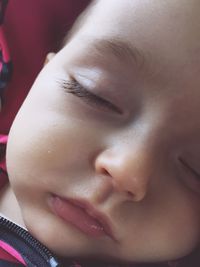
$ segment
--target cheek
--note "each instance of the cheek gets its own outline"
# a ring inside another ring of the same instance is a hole
[[[74,121],[73,118],[61,115],[55,112],[51,112],[41,109],[37,111],[30,111],[25,108],[20,111],[20,112],[12,127],[9,138],[7,153],[7,164],[10,180],[13,185],[20,183],[20,186],[30,183],[34,186],[36,182],[42,186],[41,181],[42,179],[44,185],[44,180],[49,181],[51,178],[53,184],[58,178],[77,173],[85,170],[88,166],[88,160],[95,150],[96,141],[91,130],[90,125],[83,123]],[[48,186],[52,186],[51,182]]]
[[[171,259],[177,259],[189,254],[200,243],[200,218],[199,197],[185,190],[177,185],[173,184],[173,187],[170,186],[167,191],[163,193],[156,199],[150,199],[146,202],[141,203],[138,207],[134,204],[130,204],[121,208],[117,213],[119,224],[119,231],[122,235],[124,248],[123,252],[126,257],[131,259],[135,250],[140,252],[134,257],[138,257],[138,261],[139,261],[145,258],[149,261],[157,259],[159,261],[165,261]]]
[[[172,200],[171,204],[172,208],[169,207],[166,213],[166,218],[168,222],[166,229],[166,240],[169,240],[169,243],[171,243],[171,249],[173,249],[175,253],[180,254],[181,257],[188,254],[199,244],[200,240],[200,220],[199,197],[197,197],[192,193],[188,193],[189,191],[185,194],[185,192],[180,193],[179,197],[175,197],[173,202]]]

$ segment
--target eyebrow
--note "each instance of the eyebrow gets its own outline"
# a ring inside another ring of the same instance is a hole
[[[106,54],[111,55],[118,59],[120,61],[128,61],[137,65],[137,67],[142,68],[146,65],[147,61],[145,57],[144,52],[139,49],[131,44],[122,40],[118,39],[97,39],[92,43],[92,47],[96,49],[96,51],[102,54]]]

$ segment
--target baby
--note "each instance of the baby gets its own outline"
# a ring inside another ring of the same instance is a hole
[[[92,266],[97,266],[98,262],[136,266],[135,264],[169,264],[161,266],[199,266],[198,259],[194,252],[198,255],[200,238],[200,107],[200,2],[196,0],[169,0],[165,1],[133,0],[99,0],[93,2],[78,20],[69,35],[62,49],[55,55],[51,54],[47,63],[36,80],[29,94],[16,117],[10,132],[7,150],[7,166],[10,184],[2,191],[0,211],[5,217],[29,231],[32,236],[44,245],[59,258],[87,260],[95,262]]]

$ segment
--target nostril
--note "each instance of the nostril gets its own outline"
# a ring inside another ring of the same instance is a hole
[[[134,198],[134,194],[130,191],[127,191],[127,196],[130,198]]]
[[[101,171],[102,174],[106,176],[110,176],[110,174],[104,167]]]

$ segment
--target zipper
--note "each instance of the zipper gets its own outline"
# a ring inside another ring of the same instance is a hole
[[[24,229],[3,217],[1,215],[0,218],[0,238],[15,248],[22,256],[27,264],[29,264],[28,267],[61,267],[61,266],[50,250],[33,237],[31,234]],[[40,264],[41,265],[36,265],[36,264]]]

